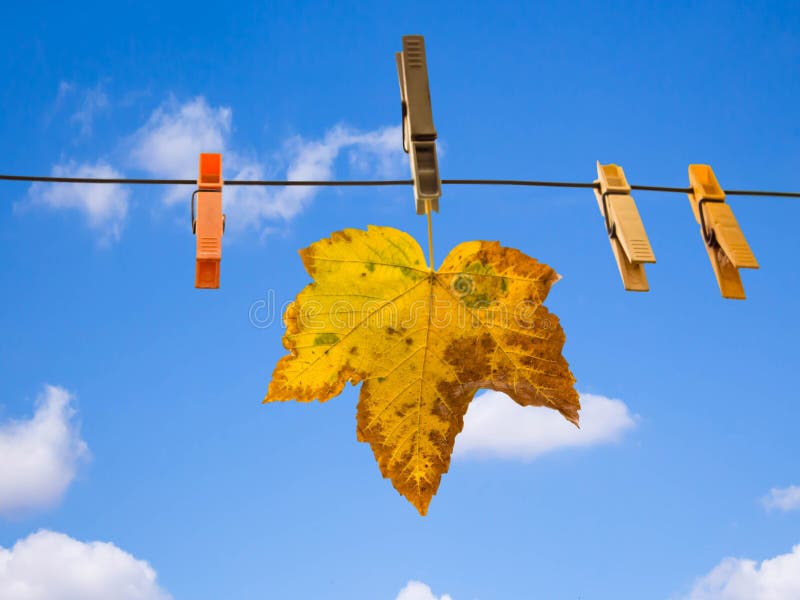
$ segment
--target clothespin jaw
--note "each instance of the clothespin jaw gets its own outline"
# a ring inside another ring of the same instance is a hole
[[[688,195],[694,215],[698,223],[722,296],[731,299],[746,299],[739,272],[740,268],[758,269],[759,265],[742,232],[730,206],[725,201],[725,194],[718,182],[711,167],[703,164],[691,164],[688,170],[692,192]]]
[[[609,239],[625,289],[629,291],[649,291],[644,264],[657,262],[651,247],[641,218],[631,194],[631,189],[627,182],[622,167],[612,164],[602,165],[597,161],[598,179],[594,182],[599,185],[594,191],[601,213],[604,218]]]
[[[198,187],[192,198],[192,225],[196,238],[196,257],[195,288],[218,289],[220,280],[220,266],[225,217],[222,212],[222,154],[205,154],[200,154],[199,166]],[[195,195],[196,197],[196,213],[195,210]]]
[[[438,212],[441,193],[441,184],[436,147],[437,134],[433,122],[425,48],[423,35],[403,36],[403,51],[395,54],[401,95],[403,122],[403,148],[409,155],[414,186],[417,214],[426,214],[426,201],[430,204],[431,209]]]

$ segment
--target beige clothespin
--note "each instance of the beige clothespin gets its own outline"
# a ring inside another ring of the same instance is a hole
[[[642,221],[634,201],[622,167],[612,164],[602,165],[597,161],[598,180],[594,182],[600,186],[594,190],[600,210],[604,218],[609,239],[625,289],[629,291],[649,291],[644,264],[657,262],[651,247]]]
[[[746,240],[730,207],[725,201],[725,194],[718,182],[711,167],[703,164],[691,164],[688,169],[690,184],[693,192],[688,195],[696,219],[699,224],[709,258],[713,267],[718,284],[723,297],[733,299],[746,299],[738,268],[758,269],[759,265]]]
[[[426,201],[430,204],[431,209],[438,212],[441,188],[436,147],[437,134],[433,122],[424,39],[422,35],[403,36],[403,51],[395,54],[401,93],[403,124],[403,148],[409,155],[414,186],[417,214],[426,214]]]

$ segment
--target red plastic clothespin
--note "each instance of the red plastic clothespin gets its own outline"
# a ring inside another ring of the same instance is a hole
[[[225,217],[222,211],[222,154],[200,154],[199,165],[198,188],[194,193],[192,199],[192,224],[193,232],[196,236],[196,261],[195,288],[218,289],[220,280],[220,265],[222,249],[222,236],[224,231]]]

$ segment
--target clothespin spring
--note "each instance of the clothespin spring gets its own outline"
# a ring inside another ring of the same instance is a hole
[[[410,147],[406,125],[408,114],[408,105],[405,99],[401,99],[401,119],[402,141],[402,146],[405,153],[408,154],[410,151]]]
[[[709,247],[714,247],[716,244],[716,238],[713,229],[709,232],[705,219],[703,208],[704,203],[724,203],[724,200],[713,198],[701,198],[698,202],[697,208],[698,208],[701,232],[706,243]]]
[[[608,201],[607,197],[610,195],[616,195],[625,196],[629,195],[629,192],[624,192],[608,190],[602,193],[602,200],[603,214],[609,239],[618,239],[616,233],[616,222],[612,223],[608,214]]]
[[[196,196],[199,192],[206,191],[218,191],[213,189],[208,189],[198,188],[192,193],[191,198],[191,219],[192,233],[196,235],[196,213],[195,209],[196,203]],[[224,213],[222,216],[222,222],[223,234],[225,230],[226,220],[226,216]]]

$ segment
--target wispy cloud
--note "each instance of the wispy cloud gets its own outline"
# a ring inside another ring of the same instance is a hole
[[[64,100],[71,92],[75,90],[75,84],[68,81],[63,80],[59,82],[59,84],[55,104],[56,108],[59,108]]]
[[[86,137],[92,134],[96,117],[100,114],[109,110],[111,106],[109,97],[102,82],[98,83],[93,87],[84,88],[73,82],[63,80],[59,82],[56,97],[51,106],[44,116],[45,125],[49,125],[60,111],[71,111],[68,122],[77,126],[81,137]]]
[[[76,87],[74,83],[63,80],[62,79],[59,83],[55,99],[43,115],[43,121],[45,126],[49,126],[57,114],[60,112],[68,97],[75,91]]]
[[[130,194],[129,189],[116,184],[35,183],[28,190],[27,199],[17,206],[23,209],[29,206],[41,206],[58,210],[75,210],[83,215],[89,227],[99,234],[101,242],[107,243],[117,241],[120,237],[128,211]],[[59,177],[120,178],[122,174],[104,161],[79,164],[73,161],[64,163],[56,165],[52,168],[51,175]]]
[[[342,126],[335,126],[327,131],[321,139],[315,140],[295,136],[284,144],[288,164],[284,175],[287,180],[328,180],[333,178],[337,159],[345,152],[349,163],[359,174],[377,177],[388,177],[396,173],[402,164],[403,156],[399,142],[401,133],[399,127],[385,127],[372,131],[362,132]],[[242,227],[260,228],[266,220],[289,220],[304,210],[319,192],[319,188],[309,187],[288,187],[274,190],[264,188],[236,189],[232,197],[233,207],[238,212]],[[237,178],[249,177],[246,167],[238,172]],[[264,171],[255,168],[253,173]]]
[[[332,179],[337,161],[343,154],[353,172],[379,177],[396,174],[402,170],[404,156],[399,146],[400,127],[383,127],[372,131],[362,132],[343,126],[335,126],[328,130],[321,139],[308,139],[295,135],[283,143],[282,161],[269,163],[232,144],[232,110],[228,107],[211,107],[203,97],[198,97],[182,104],[172,98],[155,111],[148,120],[131,138],[130,157],[132,164],[154,177],[175,178],[192,177],[196,175],[198,155],[202,152],[222,152],[225,179],[248,179],[285,178],[289,180],[318,179]],[[272,189],[256,187],[229,187],[224,190],[224,203],[229,231],[248,229],[263,230],[269,222],[290,220],[305,209],[319,190],[315,188],[295,187]],[[163,200],[168,204],[185,201],[187,192],[181,187],[167,190]]]
[[[98,114],[109,109],[110,105],[108,96],[101,84],[97,84],[95,87],[81,90],[79,102],[78,106],[71,116],[70,121],[78,125],[81,136],[90,136],[93,131],[94,122]],[[62,87],[59,90],[59,97],[61,97]]]
[[[9,550],[0,546],[0,598],[7,600],[106,600],[112,598],[120,600],[168,600],[172,597],[158,585],[156,573],[150,565],[108,542],[81,542],[61,533],[45,530],[41,530],[17,542]]]
[[[768,511],[773,509],[786,512],[796,510],[800,510],[800,486],[793,485],[785,488],[772,488],[767,496],[762,498],[762,504]]]
[[[429,586],[419,581],[412,580],[401,590],[395,600],[452,600],[451,596],[447,594],[440,596],[435,595]]]
[[[566,448],[583,447],[616,442],[635,426],[635,419],[624,402],[598,395],[581,394],[581,430],[578,429],[553,410],[539,407],[522,407],[503,393],[488,390],[476,397],[471,403],[465,418],[464,429],[456,439],[454,454],[459,457],[492,457],[531,460],[543,454]]]
[[[81,437],[74,419],[75,412],[71,405],[73,396],[63,388],[47,385],[37,399],[35,413],[32,418],[25,420],[11,420],[0,424],[0,514],[14,514],[49,507],[58,501],[74,478],[79,465],[88,458],[88,449]]]
[[[224,179],[250,179],[325,180],[333,178],[339,163],[349,172],[365,177],[395,177],[407,171],[407,162],[400,146],[400,127],[382,127],[369,131],[361,131],[341,125],[331,127],[318,139],[293,136],[282,143],[280,156],[264,160],[252,150],[234,144],[233,110],[229,107],[211,105],[201,96],[182,102],[171,97],[152,112],[143,125],[118,144],[116,154],[125,156],[129,168],[157,178],[192,179],[196,177],[198,157],[201,152],[219,152],[223,154]],[[90,227],[99,233],[103,242],[112,242],[120,238],[129,207],[130,190],[117,185],[41,184],[30,186],[27,204],[44,206],[54,209],[74,209],[83,212]],[[268,188],[248,187],[225,187],[223,198],[227,234],[250,229],[262,233],[288,222],[305,209],[319,192],[319,188],[309,187]],[[81,163],[63,161],[52,169],[52,175],[121,178],[120,171],[104,161]],[[94,90],[83,92],[83,106],[71,117],[87,132],[91,131],[94,115],[108,106],[108,99],[99,85]],[[163,195],[164,205],[185,204],[191,191],[183,186],[171,186]],[[76,93],[73,84],[62,82],[57,103],[61,105],[64,96]]]
[[[688,595],[681,596],[681,600],[787,600],[800,598],[800,545],[796,545],[790,553],[764,560],[760,564],[753,560],[734,558],[725,558],[706,575],[696,581]]]

